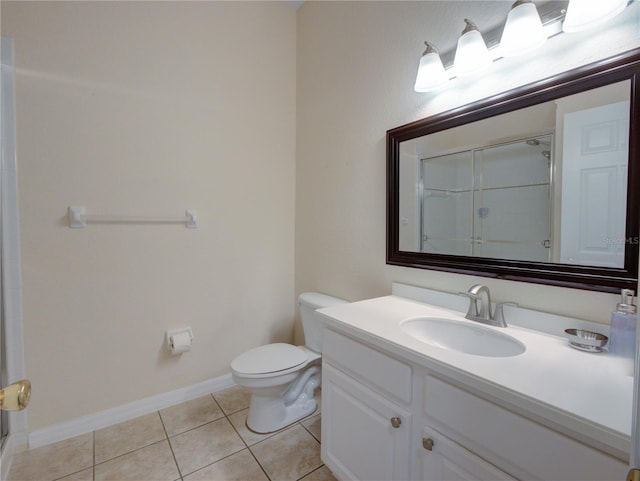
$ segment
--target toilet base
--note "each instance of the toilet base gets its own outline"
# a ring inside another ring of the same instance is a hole
[[[312,365],[302,372],[297,379],[286,388],[284,392],[267,389],[253,391],[247,421],[247,427],[254,432],[263,434],[277,431],[313,413],[317,408],[317,403],[314,397],[314,393],[321,383],[320,366]]]
[[[251,398],[249,412],[246,423],[247,427],[252,431],[261,434],[271,433],[279,430],[315,412],[317,408],[317,403],[313,397],[309,398],[302,394],[305,399],[300,399],[289,406],[285,406],[281,398],[266,397],[258,396],[254,394]]]

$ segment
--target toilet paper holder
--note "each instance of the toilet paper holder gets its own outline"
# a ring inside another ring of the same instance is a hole
[[[167,330],[165,334],[165,341],[167,349],[174,354],[178,354],[190,350],[193,339],[193,332],[191,327],[186,327],[184,328],[179,328],[171,330]],[[186,346],[185,341],[189,342]]]

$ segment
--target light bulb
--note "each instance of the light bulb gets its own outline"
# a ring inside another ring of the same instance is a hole
[[[487,67],[491,62],[491,58],[481,34],[474,23],[465,18],[467,25],[458,40],[454,63],[455,72],[457,76],[466,76],[480,71]]]
[[[599,25],[609,20],[617,15],[624,10],[627,4],[627,0],[570,0],[567,10],[563,25],[563,31],[568,33],[582,31]]]
[[[507,18],[500,44],[500,52],[502,56],[508,57],[523,54],[541,46],[547,39],[541,20],[536,7],[530,0],[517,0],[512,6]]]
[[[420,61],[416,78],[414,89],[417,92],[427,92],[435,90],[443,86],[449,80],[441,60],[437,49],[432,45],[425,41],[426,48]]]

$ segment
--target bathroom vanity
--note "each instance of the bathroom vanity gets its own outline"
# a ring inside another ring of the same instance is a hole
[[[619,481],[626,478],[630,440],[633,378],[608,353],[590,353],[572,349],[559,333],[581,321],[511,307],[505,310],[508,328],[492,327],[464,319],[464,297],[394,284],[394,295],[321,309],[326,325],[323,349],[322,430],[322,459],[339,480],[432,480],[510,480],[514,479]],[[530,328],[532,317],[546,332]],[[444,339],[452,334],[453,344]]]

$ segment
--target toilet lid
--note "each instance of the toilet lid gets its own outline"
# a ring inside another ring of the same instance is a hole
[[[292,345],[283,343],[275,343],[254,348],[242,354],[234,359],[231,363],[231,368],[237,372],[247,374],[262,374],[280,371],[292,368],[301,364],[307,360],[307,356],[304,351]]]

